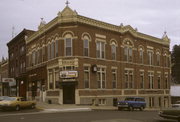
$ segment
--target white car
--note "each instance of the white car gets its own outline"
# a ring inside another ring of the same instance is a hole
[[[173,106],[171,107],[180,107],[180,101],[176,101],[176,103],[171,105]]]

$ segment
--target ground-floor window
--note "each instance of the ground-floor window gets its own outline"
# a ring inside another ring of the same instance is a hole
[[[89,88],[90,86],[89,87],[90,83],[89,84],[90,80],[90,67],[86,67],[88,66],[84,67],[84,86],[85,88]]]
[[[161,104],[161,97],[159,97],[159,107],[163,106]]]
[[[149,97],[149,107],[154,107],[154,97]]]
[[[113,89],[117,88],[117,69],[112,69],[112,87]]]
[[[59,83],[59,69],[57,67],[55,70],[55,88],[58,89],[60,84]]]
[[[124,73],[126,74],[124,74],[125,78],[125,86],[126,90],[128,88],[133,88],[134,86],[134,82],[133,84],[134,80],[133,75],[133,70],[125,69]]]
[[[106,99],[99,99],[99,105],[106,105]]]
[[[144,87],[144,71],[141,71],[140,74],[140,88],[143,89]]]
[[[149,85],[149,89],[153,89],[154,87],[154,72],[148,72],[148,77]]]
[[[48,82],[49,80],[48,84],[49,82],[48,87],[50,89],[54,89],[54,83],[53,70],[49,70],[48,73],[48,79],[49,77]]]
[[[102,67],[98,67],[97,70],[97,76],[98,88],[105,88],[106,86],[105,87],[106,83],[106,69]]]

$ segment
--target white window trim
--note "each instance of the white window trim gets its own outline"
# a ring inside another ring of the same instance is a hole
[[[65,38],[64,39],[64,56],[68,57],[73,56],[73,45],[72,47],[73,43],[72,37],[67,37]],[[66,48],[66,39],[71,39],[71,55],[67,56],[66,53],[67,55]]]

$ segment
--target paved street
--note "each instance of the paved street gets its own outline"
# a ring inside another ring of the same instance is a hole
[[[132,111],[134,112],[127,111],[107,110],[98,110],[79,112],[57,112],[45,113],[42,111],[38,112],[35,110],[34,109],[34,113],[33,110],[23,110],[23,111],[17,113],[16,111],[6,112],[0,113],[0,122],[177,122],[163,119],[158,116],[157,111]],[[25,112],[24,114],[22,113]]]

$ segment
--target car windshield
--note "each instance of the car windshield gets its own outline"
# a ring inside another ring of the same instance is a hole
[[[12,97],[8,97],[3,100],[5,101],[13,101],[17,99],[13,97]]]
[[[0,99],[0,101],[2,101],[6,99],[7,98],[9,97],[7,96],[1,96]]]
[[[134,101],[134,98],[125,98],[125,101]]]

